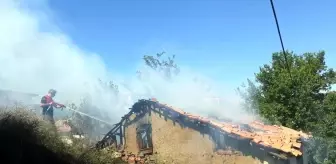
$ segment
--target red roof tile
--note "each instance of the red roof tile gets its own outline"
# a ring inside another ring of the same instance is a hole
[[[240,125],[227,122],[220,122],[216,120],[211,120],[191,113],[187,113],[180,109],[168,106],[166,104],[160,103],[154,98],[150,100],[159,104],[165,106],[170,110],[174,111],[191,119],[197,120],[201,122],[206,122],[213,126],[218,128],[227,133],[234,134],[243,138],[249,139],[254,143],[269,147],[280,150],[284,152],[293,154],[295,156],[302,155],[302,152],[300,150],[301,144],[299,140],[301,136],[308,139],[309,135],[286,127],[273,125],[265,125],[264,123],[257,121],[251,122],[248,126],[254,130],[251,132],[247,131],[240,128]]]

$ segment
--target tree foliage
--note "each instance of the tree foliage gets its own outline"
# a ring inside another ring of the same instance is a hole
[[[163,57],[165,53],[166,52],[160,52],[162,53],[158,53],[154,56],[152,56],[144,55],[143,59],[146,65],[152,69],[160,73],[163,73],[164,77],[168,78],[166,79],[170,79],[175,75],[176,75],[180,72],[180,68],[178,66],[175,62],[175,55],[172,55],[170,58],[169,55],[167,59],[164,59]],[[136,72],[141,74],[141,72],[140,71]]]
[[[336,126],[335,122],[336,118],[336,91],[327,93],[325,98],[323,102],[323,106],[321,111],[318,116],[319,120],[316,124],[317,128],[314,132],[315,136],[311,142],[310,141],[309,149],[309,153],[311,153],[311,159],[312,163],[323,164],[332,164],[336,163]]]
[[[319,123],[318,121],[318,126],[319,128],[315,130],[322,136],[329,140],[330,139],[334,139],[336,136],[336,126],[335,122],[336,118],[336,92],[334,91],[332,92],[327,93],[325,98],[323,101],[323,109],[319,114],[319,116],[323,116],[323,119],[320,118]]]
[[[322,51],[317,53],[305,53],[301,55],[294,54],[293,52],[287,52],[289,71],[285,66],[283,53],[278,52],[273,54],[271,64],[266,64],[260,68],[260,72],[256,73],[256,84],[249,80],[248,83],[247,92],[245,96],[248,104],[258,113],[272,122],[284,125],[295,129],[304,130],[312,130],[320,119],[317,116],[321,111],[326,94],[331,89],[331,85],[335,82],[336,73],[325,65],[325,53]]]
[[[245,100],[246,108],[250,111],[257,113],[271,122],[283,125],[294,129],[312,132],[314,137],[309,143],[307,152],[310,153],[310,163],[315,164],[327,164],[336,163],[336,93],[331,91],[331,87],[336,81],[336,74],[334,70],[326,66],[325,59],[325,51],[314,53],[306,53],[299,55],[292,52],[286,52],[288,64],[284,60],[284,53],[273,53],[271,64],[266,64],[261,67],[259,72],[255,74],[256,80],[255,82],[248,80],[248,84],[245,91],[239,90]]]

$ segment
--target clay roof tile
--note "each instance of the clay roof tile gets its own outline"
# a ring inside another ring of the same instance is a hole
[[[210,124],[218,128],[224,127],[222,126],[224,125],[216,121],[212,120],[210,120]]]
[[[155,98],[151,98],[150,100],[156,102],[157,102],[159,101]]]
[[[280,150],[284,152],[290,153],[295,156],[302,155],[302,151],[295,149],[301,147],[301,143],[297,141],[302,137],[308,138],[310,136],[300,131],[281,126],[271,125],[266,125],[259,121],[254,121],[248,124],[249,127],[253,129],[248,131],[241,128],[240,125],[227,122],[221,122],[216,120],[212,120],[193,114],[185,112],[181,109],[168,106],[165,104],[160,103],[153,97],[151,100],[169,108],[169,109],[178,113],[184,115],[189,118],[198,120],[202,122],[208,123],[213,126],[218,128],[225,132],[237,135],[244,138],[251,139],[252,142],[268,147]]]
[[[180,114],[185,115],[187,113],[182,110],[177,108],[171,107],[170,107],[172,110]]]

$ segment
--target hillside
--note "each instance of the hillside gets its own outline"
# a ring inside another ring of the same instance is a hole
[[[46,163],[53,164],[83,164],[124,163],[119,159],[113,159],[110,154],[110,153],[102,151],[81,147],[79,141],[76,145],[76,141],[72,146],[67,145],[62,141],[57,133],[53,130],[51,126],[47,124],[35,115],[34,114],[23,109],[15,109],[11,110],[0,110],[0,140],[1,144],[0,151],[2,160],[8,163],[29,163],[42,164]]]

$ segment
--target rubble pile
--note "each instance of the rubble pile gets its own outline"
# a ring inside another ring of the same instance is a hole
[[[130,164],[152,164],[156,163],[155,157],[152,155],[142,155],[140,154],[138,155],[131,152],[126,152],[122,150],[122,151],[119,152],[119,154],[122,160]]]

